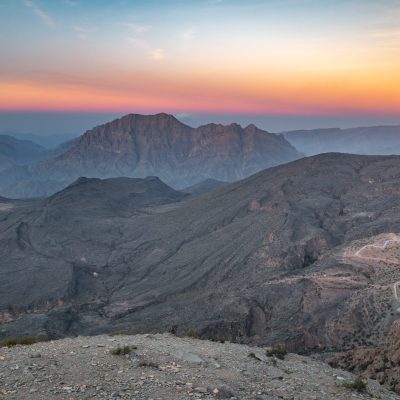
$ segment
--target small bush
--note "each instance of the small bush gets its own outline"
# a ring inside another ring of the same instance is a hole
[[[5,339],[2,343],[2,347],[10,347],[14,346],[18,344],[18,342],[16,338],[8,338],[10,339]]]
[[[127,334],[123,331],[114,331],[116,332],[111,332],[107,335],[112,337],[115,336],[119,336]]]
[[[365,381],[360,377],[358,377],[352,382],[346,382],[342,385],[346,388],[349,389],[354,390],[360,393],[364,393],[367,392],[367,385]]]
[[[211,341],[214,342],[225,343],[225,339],[221,337],[211,337],[207,339]]]
[[[160,366],[156,363],[142,359],[139,363],[139,367],[146,367],[158,369],[159,367]]]
[[[31,345],[35,343],[44,342],[49,341],[48,337],[43,335],[44,336],[30,336],[19,338],[8,338],[0,342],[0,347],[10,347],[18,345]]]
[[[173,325],[169,328],[168,332],[174,335],[176,335],[178,330],[178,326],[177,325]]]
[[[271,349],[266,351],[266,355],[269,357],[273,357],[273,356],[281,360],[285,360],[284,359],[287,354],[287,350],[282,346],[276,346]]]
[[[130,353],[132,352],[130,351],[137,349],[137,347],[135,346],[130,346],[126,345],[124,346],[119,346],[116,348],[112,350],[111,349],[111,354],[116,355],[126,355]]]
[[[194,330],[193,329],[189,329],[187,332],[187,337],[194,338],[198,337],[197,336]]]

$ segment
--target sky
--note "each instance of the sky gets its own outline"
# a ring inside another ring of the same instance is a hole
[[[213,119],[254,117],[266,121],[283,121],[275,129],[296,126],[296,120],[299,128],[318,124],[345,125],[368,123],[400,123],[400,0],[246,0],[145,0],[0,0],[0,132],[5,117],[38,114],[42,116],[63,113],[74,115],[116,115],[133,112],[147,113],[169,112],[200,124],[203,115]]]

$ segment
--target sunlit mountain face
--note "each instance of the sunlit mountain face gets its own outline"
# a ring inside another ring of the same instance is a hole
[[[400,2],[396,0],[371,1],[367,0],[339,1],[288,0],[248,1],[229,0],[165,1],[45,0],[2,0],[0,4],[0,107],[1,111],[60,111],[121,113],[162,111],[176,113],[263,115],[310,117],[333,116],[338,119],[359,116],[374,117],[383,121],[400,113],[400,76],[398,69],[400,58]]]

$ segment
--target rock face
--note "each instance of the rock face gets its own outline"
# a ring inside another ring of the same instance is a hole
[[[282,343],[291,351],[344,350],[359,345],[383,343],[392,315],[400,305],[393,294],[393,284],[400,280],[397,256],[400,227],[400,156],[379,157],[326,154],[301,160],[263,171],[244,180],[198,197],[185,197],[156,180],[114,181],[82,180],[49,198],[35,203],[23,203],[0,214],[0,294],[1,336],[45,334],[51,337],[118,331],[133,333],[166,331],[175,325],[179,335],[192,329],[201,337],[222,337],[235,341],[266,345]]]
[[[333,128],[329,129],[302,130],[285,132],[284,135],[288,141],[300,151],[308,155],[312,155],[329,152],[337,152],[359,154],[378,154],[382,155],[389,154],[400,154],[400,126],[378,126],[374,127],[365,127],[346,129]]]
[[[81,176],[106,178],[122,176],[135,177],[157,176],[168,184],[176,188],[184,188],[209,178],[225,181],[236,181],[263,169],[297,159],[302,156],[284,138],[261,130],[253,125],[243,128],[235,123],[227,126],[211,124],[194,129],[181,123],[171,115],[161,114],[147,116],[131,114],[88,131],[64,153],[48,161],[34,165],[24,170],[12,170],[0,175],[0,193],[7,197],[14,197],[29,196],[41,196],[51,194]]]
[[[362,393],[346,388],[344,384],[353,382],[357,378],[348,372],[331,368],[327,364],[294,354],[287,354],[283,360],[266,356],[266,349],[230,343],[215,343],[193,339],[176,337],[168,334],[154,335],[82,337],[10,348],[0,348],[0,375],[2,384],[0,393],[10,400],[37,400],[54,399],[58,400],[85,399],[165,399],[183,400],[189,398],[206,399],[276,400],[280,399],[321,400],[375,399],[396,400],[400,399],[396,394],[388,391],[372,380],[365,380],[368,392]],[[126,348],[129,353],[125,355],[111,354],[118,348]]]

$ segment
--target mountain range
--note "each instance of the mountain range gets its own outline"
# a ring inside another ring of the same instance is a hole
[[[312,155],[329,152],[335,152],[372,155],[381,155],[400,154],[400,126],[392,126],[361,127],[346,129],[333,128],[325,129],[299,130],[282,133],[287,140],[300,151],[307,155]]]
[[[39,160],[42,160],[46,158],[46,149],[43,147],[29,140],[20,140],[8,135],[0,135],[0,171],[4,170],[16,165],[20,165],[29,164]]]
[[[286,132],[280,135],[270,133],[251,125],[244,128],[237,124],[224,125],[210,124],[192,128],[180,122],[171,115],[162,113],[154,115],[130,114],[85,132],[81,137],[72,139],[52,149],[46,149],[31,142],[23,141],[6,136],[0,136],[0,194],[7,197],[16,198],[48,196],[64,188],[81,176],[104,178],[125,176],[134,177],[158,176],[169,185],[177,189],[195,190],[199,193],[213,187],[212,181],[234,182],[263,169],[294,160],[303,156],[329,152],[336,152],[360,154],[400,154],[400,126],[384,126],[344,129],[319,129]],[[2,145],[6,137],[13,142],[13,147]],[[16,149],[25,157],[15,160]]]
[[[262,169],[284,163],[301,157],[300,153],[287,142],[285,138],[259,129],[253,125],[243,128],[235,123],[227,126],[210,124],[194,128],[185,125],[169,114],[146,115],[131,114],[88,131],[77,140],[73,141],[66,151],[47,160],[29,166],[10,169],[0,175],[0,193],[7,197],[34,197],[52,194],[81,176],[105,178],[122,176],[135,177],[157,176],[168,184],[176,188],[182,188],[193,185],[206,179],[214,179],[224,181],[235,181],[248,176]]]
[[[66,142],[75,139],[77,135],[69,134],[62,134],[58,133],[45,135],[40,135],[32,133],[25,133],[7,130],[2,130],[4,131],[0,131],[0,135],[5,135],[14,137],[16,139],[23,141],[29,141],[37,144],[44,148],[49,150],[59,146]]]

